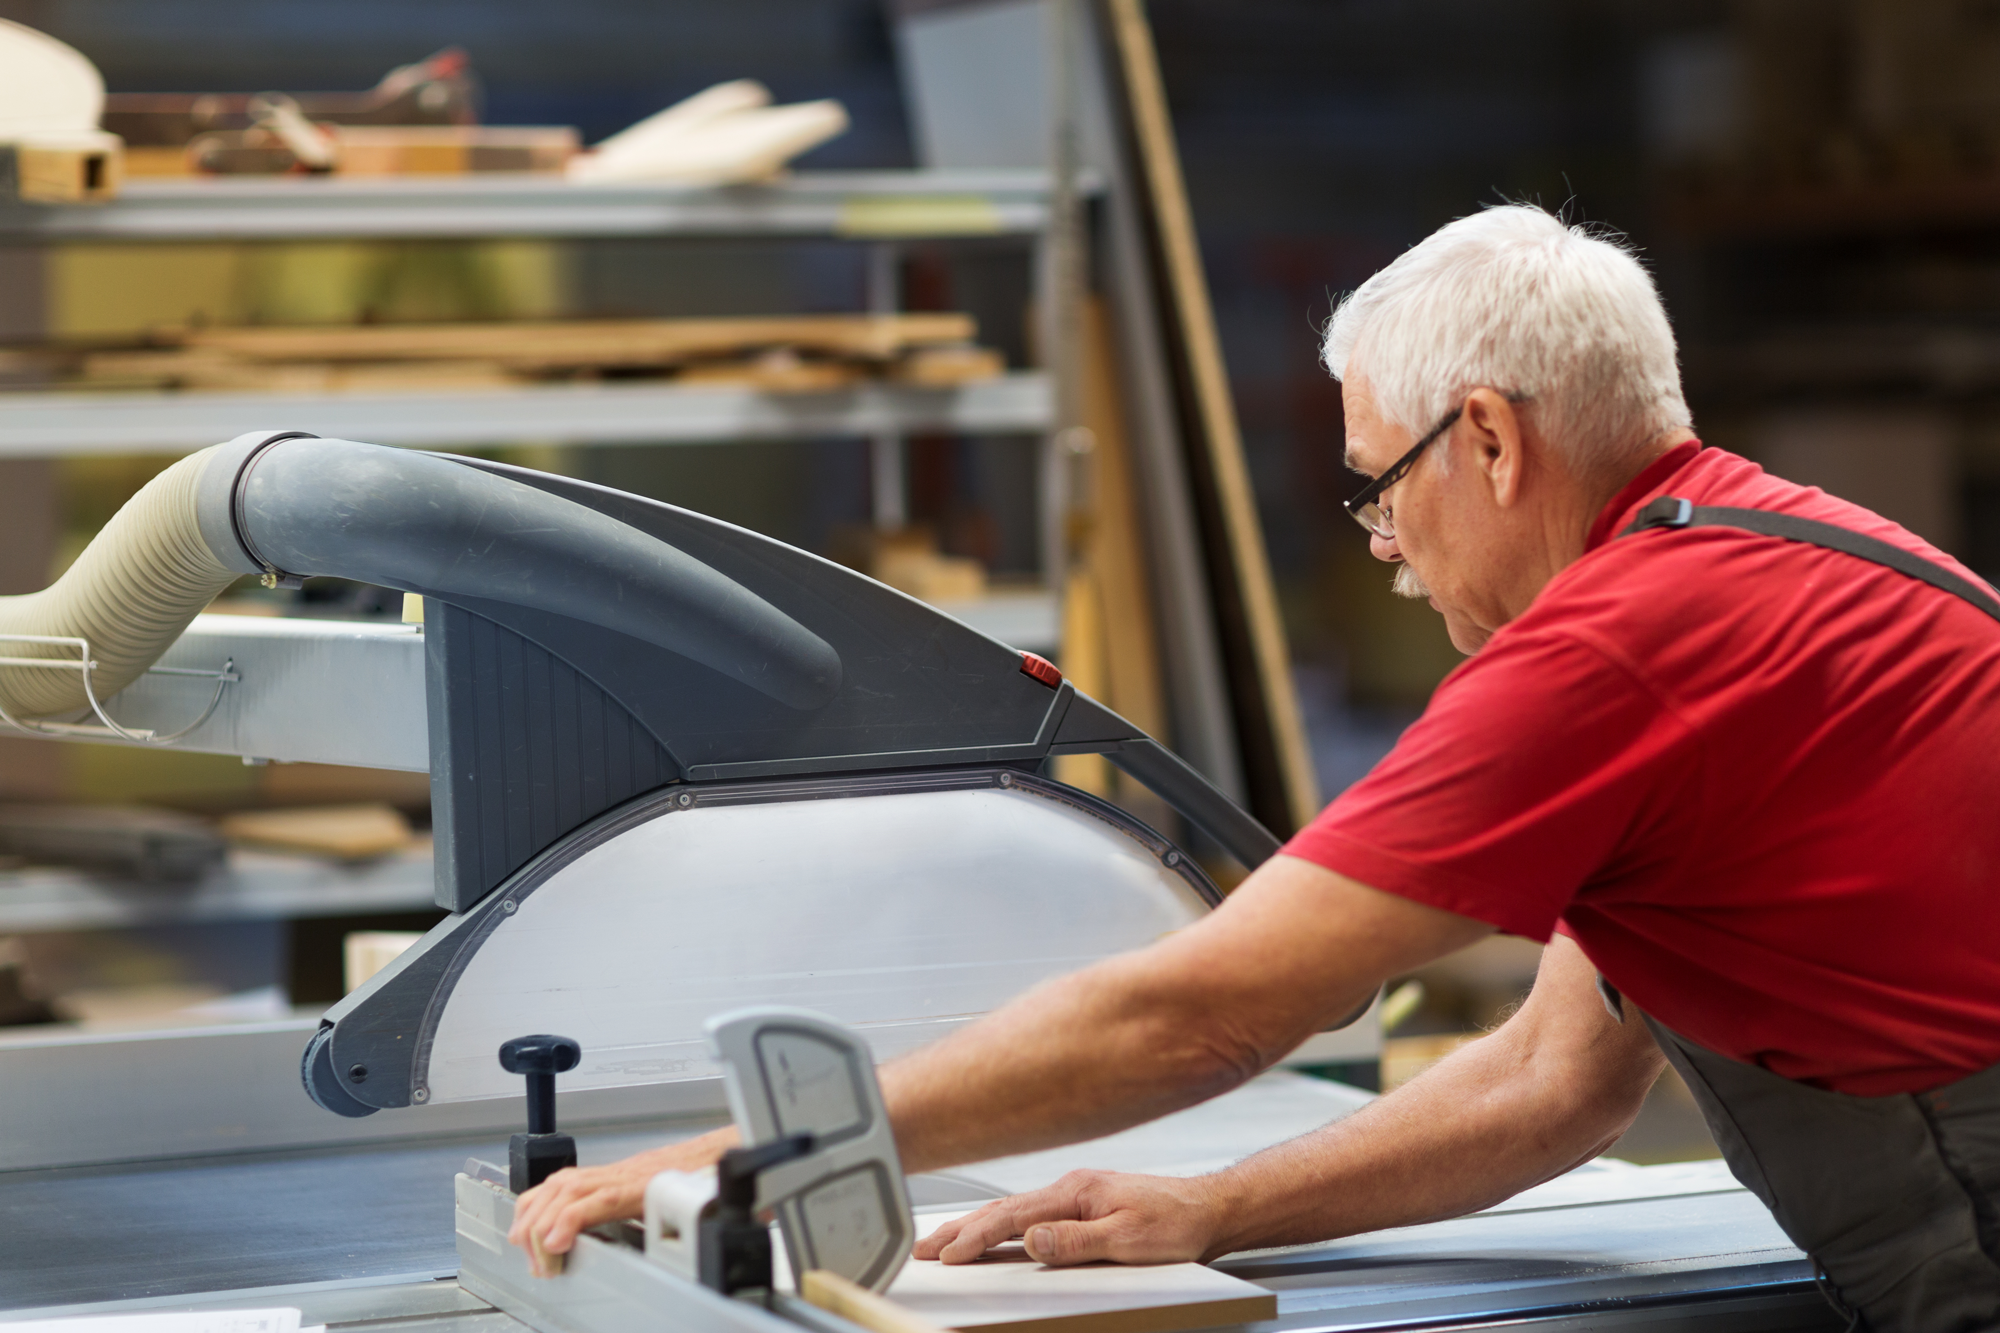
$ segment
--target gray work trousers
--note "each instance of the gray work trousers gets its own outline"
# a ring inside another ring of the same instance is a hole
[[[1963,1333],[2000,1329],[2000,1065],[1925,1093],[1874,1097],[1853,1096],[1820,1090],[1712,1052],[1645,1018],[1663,1052],[1687,1082],[1733,1174],[1768,1206],[1787,1235],[1816,1262],[1844,1315],[1875,1333]]]

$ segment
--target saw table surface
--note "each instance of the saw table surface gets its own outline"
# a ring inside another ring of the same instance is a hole
[[[0,1249],[0,1309],[64,1305],[331,1281],[429,1280],[456,1274],[452,1179],[470,1154],[505,1160],[506,1140],[487,1135],[335,1150],[0,1173],[0,1234],[35,1239]],[[682,1124],[669,1131],[577,1133],[580,1159],[604,1163],[697,1131]]]
[[[307,1325],[323,1322],[349,1333],[394,1320],[397,1333],[524,1333],[524,1327],[456,1286],[452,1178],[469,1155],[504,1159],[504,1140],[490,1134],[355,1148],[0,1174],[0,1229],[17,1240],[0,1255],[0,1321],[70,1313],[299,1305]],[[1528,1318],[1542,1327],[1738,1330],[1835,1329],[1840,1326],[1812,1289],[1808,1262],[1781,1234],[1765,1209],[1713,1162],[1651,1168],[1594,1165],[1471,1217],[1309,1246],[1231,1256],[1216,1266],[1278,1293],[1279,1320],[1252,1326],[1261,1332],[1465,1326]],[[948,1176],[913,1178],[913,1200],[921,1208],[1044,1184],[1077,1165],[1191,1175],[1344,1114],[1365,1099],[1349,1090],[1282,1073],[1179,1115],[1092,1144],[983,1164]],[[683,1120],[667,1126],[577,1132],[581,1160],[601,1163],[710,1126]]]

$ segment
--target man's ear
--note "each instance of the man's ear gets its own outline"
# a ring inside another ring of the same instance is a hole
[[[1496,503],[1504,508],[1513,506],[1519,499],[1525,471],[1523,424],[1514,404],[1494,389],[1481,387],[1468,394],[1464,415],[1475,465],[1490,487]]]

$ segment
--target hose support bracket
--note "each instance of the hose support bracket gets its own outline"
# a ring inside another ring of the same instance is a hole
[[[0,634],[0,643],[75,648],[77,657],[48,657],[0,656],[0,668],[79,670],[90,712],[98,719],[98,724],[17,719],[0,703],[0,724],[19,732],[58,737],[106,740],[115,739],[141,745],[164,746],[177,742],[205,724],[214,715],[228,686],[242,680],[229,658],[219,670],[152,666],[144,674],[214,680],[215,688],[206,706],[194,721],[174,731],[162,734],[151,728],[127,728],[112,718],[96,695],[92,675],[101,664],[91,656],[88,641],[79,637],[14,634]]]

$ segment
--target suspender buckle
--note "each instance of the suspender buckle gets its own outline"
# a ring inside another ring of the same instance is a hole
[[[1693,517],[1694,507],[1690,501],[1681,497],[1663,496],[1655,499],[1642,508],[1627,531],[1638,531],[1653,528],[1683,528],[1689,525]]]
[[[1694,520],[1694,500],[1682,500],[1678,494],[1663,494],[1659,498],[1638,512],[1639,523],[1650,528],[1683,528]]]

